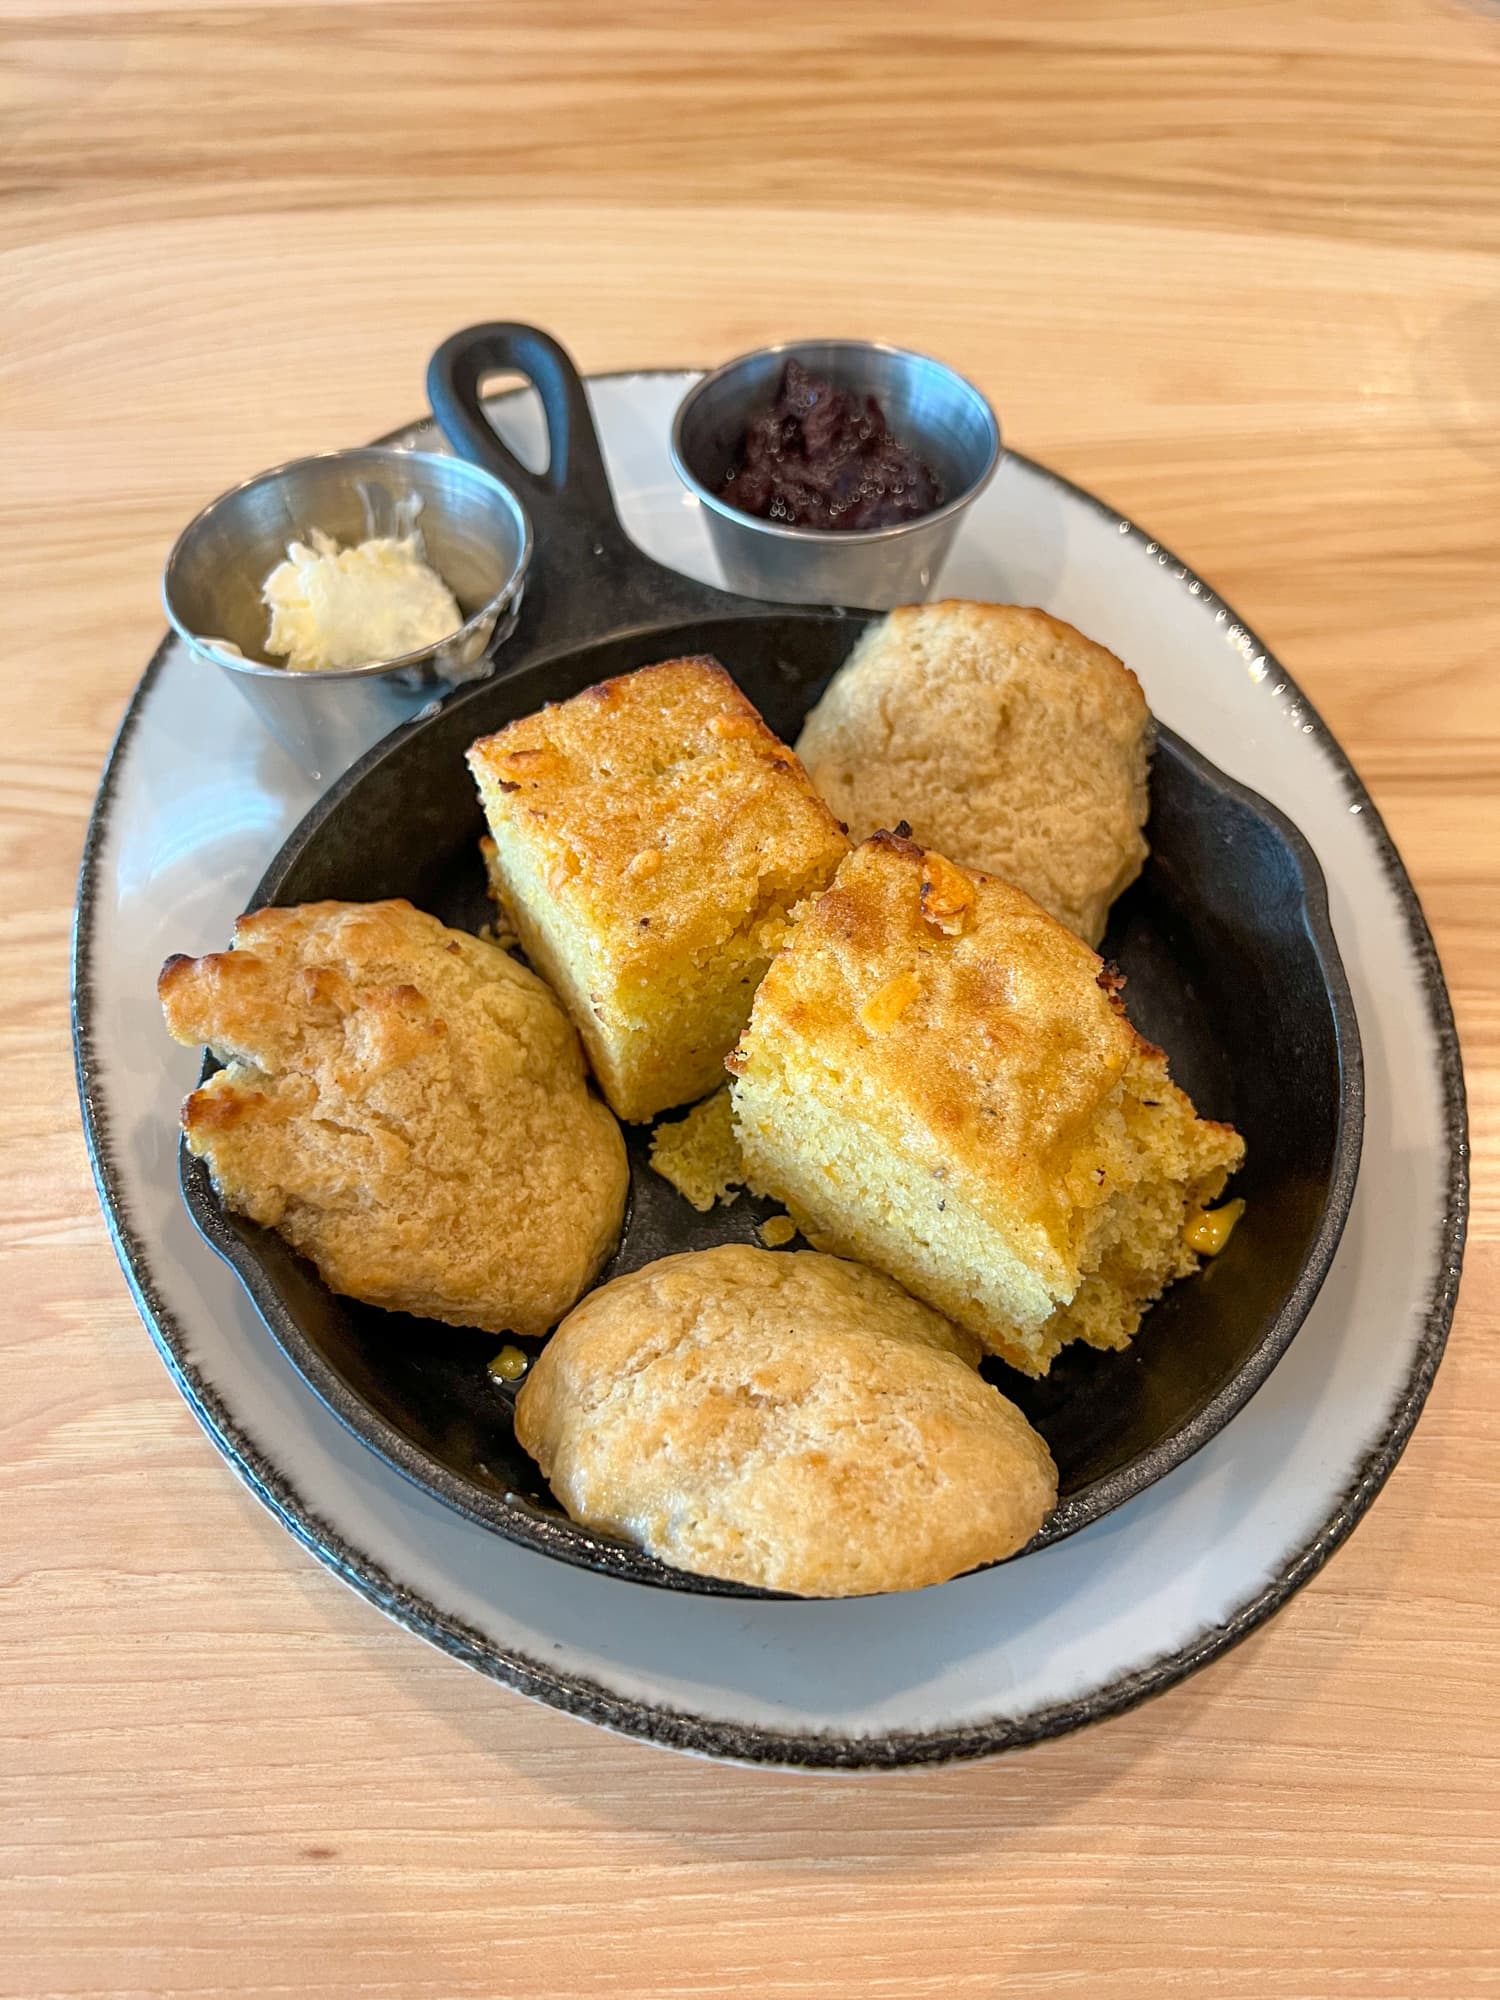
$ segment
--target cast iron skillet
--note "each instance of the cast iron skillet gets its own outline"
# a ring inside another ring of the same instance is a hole
[[[1141,1492],[1206,1443],[1262,1384],[1305,1318],[1329,1265],[1352,1200],[1362,1132],[1362,1073],[1356,1022],[1314,854],[1288,820],[1162,729],[1152,777],[1151,857],[1142,877],[1117,905],[1103,951],[1127,973],[1126,1005],[1139,1029],[1162,1046],[1202,1113],[1233,1120],[1248,1139],[1248,1164],[1234,1186],[1248,1208],[1225,1253],[1154,1307],[1127,1353],[1067,1349],[1041,1383],[986,1365],[1047,1439],[1060,1469],[1060,1503],[1030,1548],[1057,1541]],[[483,823],[462,755],[474,738],[605,677],[680,654],[716,654],[780,735],[794,740],[805,712],[869,619],[851,611],[770,607],[713,590],[654,563],[630,542],[618,521],[583,387],[564,349],[540,330],[495,324],[456,335],[435,354],[428,376],[433,410],[453,446],[517,487],[533,517],[539,557],[500,677],[457,692],[439,711],[388,736],[331,788],[292,834],[258,887],[252,905],[401,896],[463,928],[488,920],[477,846]],[[418,1485],[510,1539],[551,1557],[638,1582],[710,1594],[765,1595],[683,1572],[568,1522],[512,1434],[512,1399],[485,1372],[500,1341],[336,1298],[279,1237],[221,1209],[204,1166],[182,1149],[182,1183],[196,1225],[239,1274],[280,1344],[316,1392],[355,1434]],[[605,1279],[674,1251],[747,1241],[774,1206],[747,1197],[700,1217],[647,1166],[648,1127],[627,1128],[632,1186],[623,1241]],[[498,439],[480,408],[482,379],[504,369],[530,378],[545,408],[552,457],[544,474],[529,472]]]

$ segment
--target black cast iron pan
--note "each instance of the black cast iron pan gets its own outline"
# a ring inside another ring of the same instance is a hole
[[[1304,1320],[1328,1268],[1352,1199],[1363,1124],[1358,1033],[1316,859],[1295,827],[1163,729],[1153,769],[1149,864],[1116,908],[1103,950],[1127,973],[1126,1005],[1138,1028],[1168,1051],[1174,1073],[1204,1114],[1233,1120],[1248,1139],[1248,1164],[1234,1186],[1248,1208],[1225,1253],[1155,1306],[1127,1353],[1067,1349],[1041,1383],[986,1365],[1046,1437],[1060,1468],[1060,1504],[1031,1547],[1053,1543],[1139,1494],[1211,1439],[1265,1379]],[[259,885],[252,905],[403,896],[454,925],[476,928],[489,918],[477,848],[483,822],[462,756],[474,738],[605,677],[681,654],[717,655],[778,733],[788,738],[869,619],[856,611],[772,607],[719,592],[654,563],[631,543],[618,520],[582,383],[564,349],[536,328],[498,324],[455,335],[432,359],[431,406],[453,446],[513,484],[531,512],[538,545],[534,576],[498,677],[455,693],[440,710],[385,739],[327,792],[291,836]],[[421,1487],[509,1538],[544,1554],[637,1582],[712,1594],[763,1594],[684,1573],[568,1522],[513,1436],[511,1399],[486,1373],[499,1341],[336,1298],[280,1238],[220,1209],[204,1166],[182,1150],[182,1183],[194,1221],[238,1273],[291,1361],[349,1429]],[[648,1167],[649,1128],[627,1128],[632,1186],[623,1241],[605,1279],[672,1252],[755,1236],[771,1206],[748,1197],[701,1217]],[[497,438],[480,405],[482,380],[503,370],[530,378],[546,412],[551,458],[545,473],[529,472]]]

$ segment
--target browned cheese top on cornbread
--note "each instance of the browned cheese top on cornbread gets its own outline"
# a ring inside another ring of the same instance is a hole
[[[167,961],[158,984],[168,1029],[179,1042],[206,1043],[225,1065],[186,1100],[182,1121],[192,1152],[205,1157],[226,1206],[280,1232],[317,1265],[331,1289],[381,1306],[488,1330],[540,1335],[573,1304],[618,1239],[628,1178],[622,1134],[608,1108],[589,1092],[579,1039],[542,981],[493,945],[449,928],[402,900],[368,904],[323,903],[261,910],[238,920],[232,951]]]
[[[1056,918],[1093,945],[1103,934],[1111,903],[1139,872],[1145,856],[1151,716],[1136,676],[1113,654],[1060,620],[1030,607],[952,601],[900,608],[868,631],[807,718],[797,745],[811,778],[856,841],[905,821],[923,845],[1022,887]]]
[[[1046,1445],[1015,1407],[977,1373],[980,1343],[878,1273],[830,1256],[726,1246],[664,1258],[590,1293],[550,1340],[517,1398],[516,1431],[575,1520],[633,1540],[683,1569],[782,1591],[837,1596],[922,1587],[1011,1554],[1033,1536],[1056,1499],[1056,1472]]]
[[[594,956],[639,982],[697,952],[711,954],[755,917],[807,883],[825,881],[849,845],[832,813],[814,791],[798,758],[774,735],[719,662],[705,656],[664,662],[601,683],[517,721],[471,747],[468,758],[493,819],[498,810],[548,859],[547,888],[577,928],[588,932]]]
[[[728,1065],[746,1075],[761,1061],[775,1061],[839,1100],[854,1118],[947,1184],[1033,1264],[1055,1294],[1067,1298],[1078,1281],[1079,1205],[1097,1191],[1093,1173],[1077,1173],[1074,1156],[1135,1056],[1153,1052],[1129,1023],[1097,956],[1019,889],[962,868],[904,838],[881,832],[851,852],[826,891],[809,907],[760,986],[749,1027]]]

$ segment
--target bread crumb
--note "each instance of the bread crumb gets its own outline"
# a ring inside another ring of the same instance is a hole
[[[685,1118],[657,1125],[651,1139],[651,1166],[697,1210],[706,1213],[717,1203],[731,1204],[746,1181],[745,1169],[733,1124],[727,1084],[691,1109]]]
[[[791,1241],[797,1232],[796,1226],[786,1214],[770,1216],[759,1228],[758,1234],[762,1243],[768,1248],[778,1248]]]

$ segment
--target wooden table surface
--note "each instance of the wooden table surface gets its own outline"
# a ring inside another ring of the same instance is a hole
[[[1473,1996],[1500,1990],[1500,954],[1494,925],[1500,845],[1500,8],[1413,0],[1166,6],[1143,0],[840,6],[332,0],[316,9],[264,0],[2,0],[0,594],[8,643],[0,686],[0,1202],[5,1340],[0,1522],[0,1990],[7,1995],[760,1996]],[[90,1190],[67,1051],[66,952],[78,848],[110,733],[159,632],[158,568],[177,526],[217,489],[286,455],[364,439],[420,411],[425,356],[448,330],[499,315],[555,327],[587,368],[710,361],[788,331],[857,330],[940,352],[987,388],[1015,441],[1149,525],[1255,619],[1346,744],[1392,826],[1434,923],[1465,1043],[1477,1176],[1467,1270],[1449,1354],[1416,1437],[1377,1508],[1327,1572],[1236,1653],[1155,1703],[1093,1731],[993,1764],[855,1784],[710,1767],[622,1741],[509,1695],[400,1633],[326,1574],[236,1485],[171,1387],[126,1294]]]

